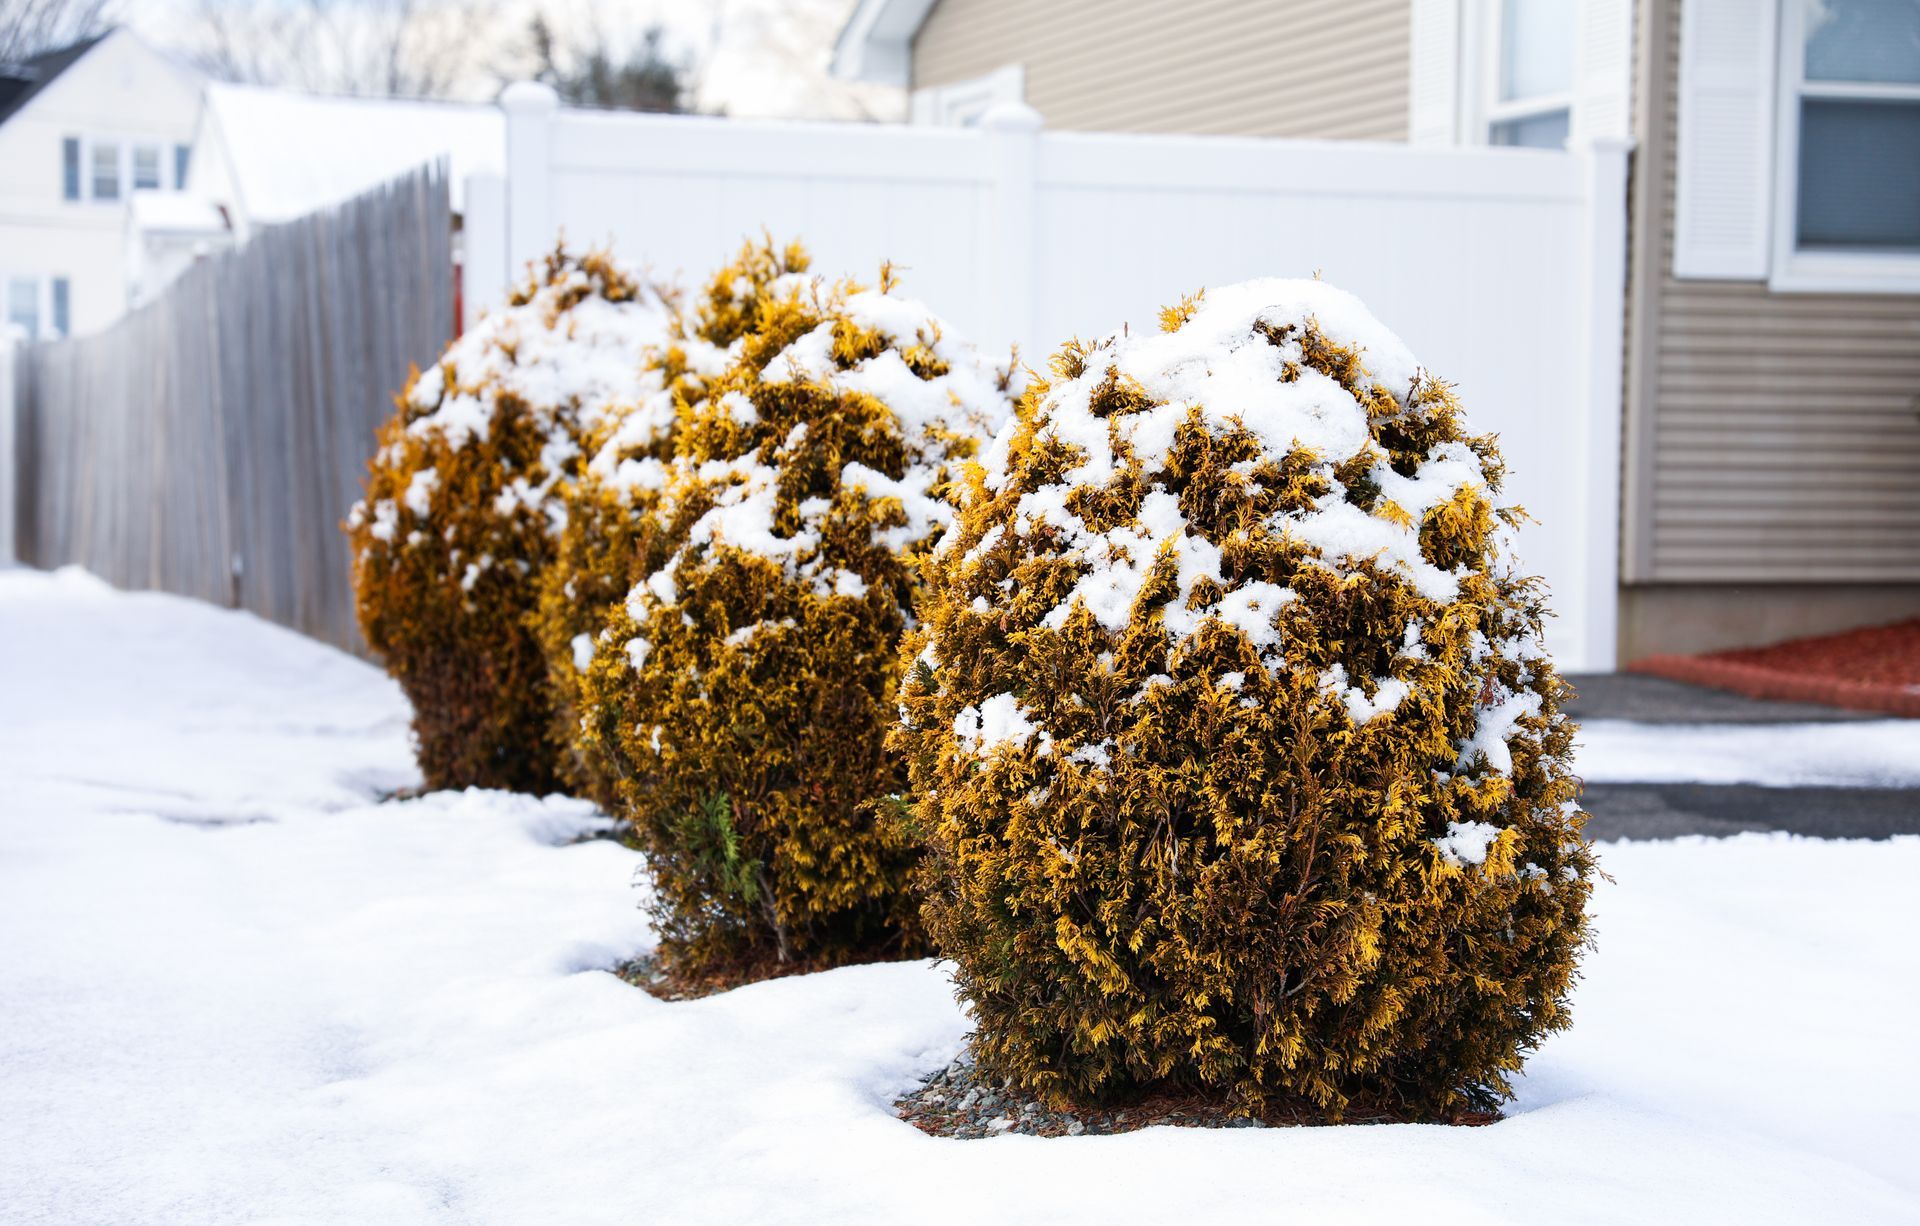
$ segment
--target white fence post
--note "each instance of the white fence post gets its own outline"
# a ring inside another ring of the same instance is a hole
[[[991,244],[993,271],[992,295],[1007,335],[996,339],[1019,345],[1033,344],[1036,186],[1036,166],[1042,115],[1031,107],[1019,102],[999,102],[987,110],[979,122],[990,145],[995,197]]]
[[[481,314],[502,304],[515,274],[509,258],[507,182],[501,175],[485,173],[469,176],[464,187],[462,294],[462,318],[459,322],[462,331],[470,330]]]
[[[16,411],[17,373],[24,354],[8,326],[0,324],[0,567],[11,565],[17,560],[16,541],[17,524],[16,507],[22,485],[16,441],[18,415]]]
[[[1585,169],[1587,250],[1583,346],[1585,361],[1582,384],[1585,390],[1585,474],[1586,549],[1581,641],[1581,667],[1588,671],[1611,671],[1617,667],[1622,453],[1621,447],[1628,223],[1627,182],[1631,139],[1594,137],[1580,150]]]
[[[558,96],[550,86],[525,80],[506,87],[499,99],[506,121],[506,158],[507,276],[510,281],[525,264],[546,255],[555,237],[551,213],[550,143],[552,118],[559,106]]]

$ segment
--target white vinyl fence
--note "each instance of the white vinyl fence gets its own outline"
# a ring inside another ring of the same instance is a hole
[[[561,110],[544,86],[514,85],[503,96],[508,128],[508,176],[471,183],[467,198],[467,301],[473,309],[500,300],[507,279],[563,236],[576,245],[611,244],[618,256],[694,285],[752,234],[804,240],[820,272],[873,278],[886,258],[903,267],[905,288],[981,342],[1014,343],[1036,368],[1062,339],[1156,324],[1158,308],[1197,288],[1267,275],[1322,276],[1361,297],[1440,376],[1456,383],[1476,427],[1500,433],[1511,473],[1506,493],[1539,521],[1522,531],[1524,560],[1552,586],[1550,644],[1566,668],[1603,671],[1615,665],[1621,340],[1625,268],[1626,148],[1612,144],[1575,152],[1423,148],[1343,142],[1046,132],[1026,107],[1001,106],[975,129],[743,121]]]

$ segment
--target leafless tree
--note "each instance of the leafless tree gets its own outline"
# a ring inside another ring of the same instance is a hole
[[[676,113],[691,109],[697,87],[693,77],[693,57],[668,50],[665,29],[655,24],[625,47],[608,35],[597,20],[590,20],[585,36],[564,40],[551,17],[542,11],[529,20],[523,56],[532,66],[513,75],[530,75],[553,86],[564,101],[574,105],[638,111]]]
[[[109,25],[111,0],[4,0],[0,5],[0,65],[14,63],[101,32]]]
[[[284,86],[316,92],[387,96],[440,97],[449,95],[468,79],[488,44],[491,7],[482,0],[198,0],[184,40],[188,53],[210,75],[227,80]]]

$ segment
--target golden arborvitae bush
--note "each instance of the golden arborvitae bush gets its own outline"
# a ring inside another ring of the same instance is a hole
[[[1010,412],[1016,381],[1010,366],[991,366],[918,304],[896,296],[884,271],[879,291],[781,278],[757,301],[751,325],[731,346],[734,362],[681,411],[673,459],[654,509],[665,557],[613,610],[584,674],[585,728],[611,739],[603,751],[620,762],[620,803],[650,861],[654,912],[670,967],[685,974],[805,966],[914,954],[924,946],[908,884],[916,847],[896,818],[905,770],[884,748],[899,679],[898,647],[909,622],[922,559],[954,515],[946,497],[954,471]],[[729,284],[742,274],[738,266],[716,279]]]
[[[1565,1024],[1593,868],[1568,758],[1572,729],[1558,711],[1567,691],[1541,647],[1542,593],[1516,569],[1494,440],[1471,434],[1449,387],[1420,373],[1402,345],[1351,297],[1315,281],[1259,281],[1204,294],[1164,312],[1161,329],[1066,345],[967,480],[964,514],[929,564],[921,628],[909,637],[896,745],[909,756],[917,829],[928,842],[926,922],[938,952],[955,962],[982,1068],[1057,1103],[1120,1099],[1153,1091],[1209,1093],[1247,1113],[1300,1109],[1444,1119],[1497,1104],[1527,1051]]]
[[[561,492],[579,467],[583,440],[614,407],[641,398],[652,384],[642,366],[646,350],[664,340],[669,311],[659,292],[598,253],[577,257],[557,249],[509,299],[450,347],[436,366],[417,375],[398,399],[398,413],[382,430],[363,500],[348,516],[357,610],[363,634],[411,699],[419,764],[431,788],[481,786],[547,792],[560,784],[549,728],[552,718],[546,663],[530,625],[540,579],[566,521]]]
[[[797,244],[778,251],[768,242],[747,245],[732,264],[715,276],[691,312],[675,312],[659,347],[647,354],[646,394],[612,409],[586,437],[587,458],[577,478],[565,487],[566,522],[550,565],[542,572],[535,625],[547,662],[555,739],[568,788],[611,809],[619,804],[615,779],[631,770],[609,728],[582,724],[582,681],[595,653],[594,640],[617,603],[664,562],[671,544],[653,512],[665,484],[679,414],[701,399],[706,383],[729,369],[735,344],[759,328],[760,312],[801,281],[809,259]]]

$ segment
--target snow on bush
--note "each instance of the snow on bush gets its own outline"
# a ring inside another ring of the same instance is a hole
[[[541,576],[567,523],[562,491],[581,463],[583,441],[619,406],[644,400],[660,386],[660,372],[642,366],[645,350],[663,340],[670,311],[660,292],[599,254],[575,256],[557,249],[507,303],[452,345],[436,366],[416,376],[399,399],[399,413],[383,428],[363,499],[348,516],[359,620],[364,634],[411,699],[421,770],[431,788],[479,786],[550,792],[559,783],[546,664],[529,623]]]
[[[907,878],[916,851],[894,814],[905,771],[884,746],[921,560],[954,517],[947,495],[955,471],[1008,415],[1017,381],[1009,365],[989,362],[919,304],[897,295],[885,269],[877,291],[787,276],[772,282],[732,347],[734,362],[681,411],[675,451],[652,511],[670,548],[628,595],[591,648],[585,726],[610,733],[623,808],[648,855],[664,955],[682,971],[777,962],[808,965],[915,953],[922,943]],[[770,254],[751,251],[718,281],[750,280]]]
[[[917,824],[928,839],[926,921],[938,951],[956,962],[983,1066],[1054,1101],[1107,1098],[1164,1086],[1216,1093],[1248,1111],[1303,1099],[1327,1111],[1442,1117],[1499,1102],[1526,1052],[1564,1024],[1592,870],[1568,759],[1572,731],[1558,711],[1566,690],[1540,646],[1541,593],[1516,567],[1493,439],[1470,434],[1456,401],[1356,299],[1318,282],[1264,280],[1210,292],[1164,312],[1163,330],[1066,345],[968,478],[963,517],[929,564],[922,628],[909,637],[897,744],[909,755]]]
[[[596,637],[629,591],[665,562],[671,543],[654,512],[673,459],[678,416],[703,398],[705,384],[732,366],[750,335],[760,330],[761,314],[807,269],[807,255],[797,244],[780,251],[765,243],[747,245],[733,262],[717,273],[691,312],[673,314],[662,346],[649,354],[650,386],[646,395],[616,407],[588,433],[585,461],[576,480],[565,487],[566,525],[541,580],[536,626],[546,657],[555,717],[554,738],[566,748],[561,766],[571,789],[612,809],[617,803],[615,780],[635,767],[621,757],[615,729],[583,720],[582,684],[597,655]]]

